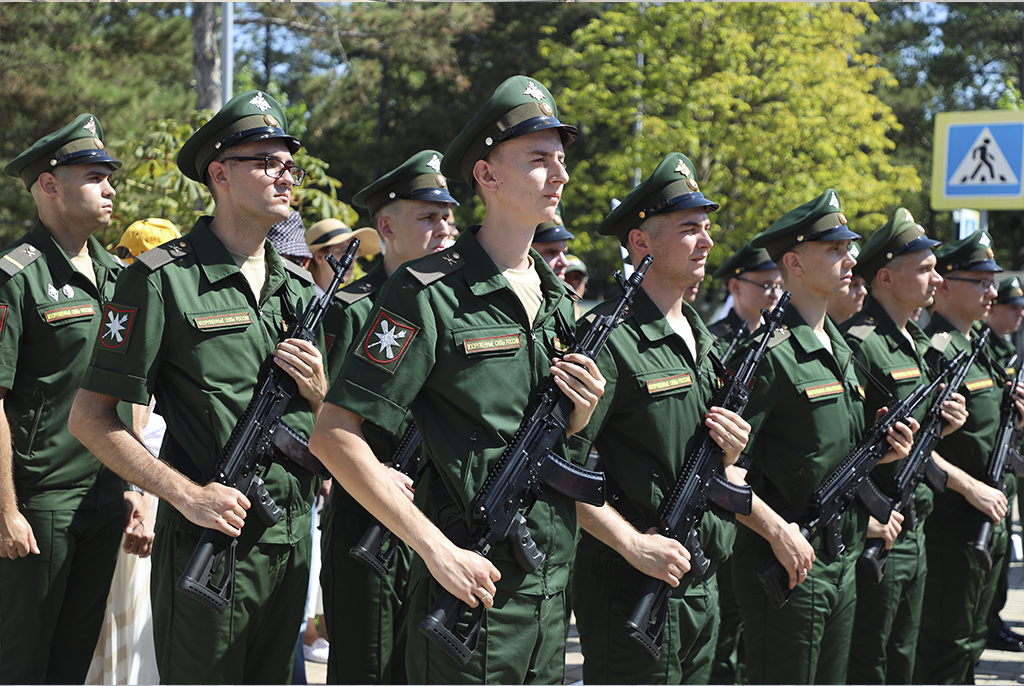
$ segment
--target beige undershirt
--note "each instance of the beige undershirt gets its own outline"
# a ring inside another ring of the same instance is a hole
[[[265,259],[265,253],[257,256],[248,256],[228,250],[237,265],[240,269],[250,286],[258,303],[267,279],[267,271]]]
[[[824,346],[830,353],[834,355],[834,352],[831,340],[828,335],[824,330],[820,332],[815,332],[817,336]]]
[[[670,326],[683,340],[691,354],[692,359],[696,360],[696,344],[694,335],[691,326],[686,318],[678,319],[667,319]]]
[[[96,284],[96,278],[93,264],[88,251],[76,255],[66,254],[74,267],[93,283],[94,287]]]
[[[542,302],[542,296],[540,276],[534,267],[533,258],[529,258],[529,267],[525,270],[516,270],[508,268],[502,268],[501,273],[507,280],[515,293],[522,303],[532,325],[540,309]]]

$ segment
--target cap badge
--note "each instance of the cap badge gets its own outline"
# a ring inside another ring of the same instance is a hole
[[[434,154],[429,162],[426,163],[426,166],[434,170],[435,172],[440,173],[441,165],[441,161],[437,154]]]
[[[539,107],[543,114],[547,116],[552,116],[553,112],[551,108],[545,103],[541,103]]]
[[[915,221],[909,210],[904,210],[905,216],[905,221],[909,223],[915,223]]]
[[[837,194],[833,191],[829,200],[828,204],[838,209],[840,208],[840,203]]]
[[[841,225],[845,225],[849,224],[847,219],[843,213],[839,213],[838,218]]]
[[[978,241],[980,246],[988,247],[991,242],[988,233],[981,233]]]
[[[685,177],[689,178],[691,175],[689,167],[685,163],[682,159],[680,159],[674,171],[680,174]]]
[[[447,186],[446,178],[442,175],[436,175],[436,181],[437,185],[441,188],[446,188]]]
[[[262,112],[266,112],[267,110],[271,109],[271,105],[266,100],[261,92],[257,92],[256,96],[248,102],[253,105],[257,108]]]
[[[553,218],[553,221],[555,224],[564,225],[564,223],[562,219],[559,214],[555,214]]]
[[[273,115],[268,114],[264,116],[264,120],[267,125],[273,127],[279,127],[279,123]]]
[[[994,254],[993,249],[989,248],[986,251],[987,255],[990,259],[994,258]]]
[[[95,137],[96,135],[96,124],[94,118],[90,117],[89,121],[82,127],[87,130]]]
[[[538,101],[542,101],[546,99],[544,94],[536,85],[533,81],[529,81],[526,89],[523,94],[528,95],[532,97]]]
[[[93,138],[93,142],[96,148],[101,150],[104,149],[104,145],[102,141],[98,138]]]
[[[690,189],[695,192],[698,190],[698,184],[695,179],[691,178],[687,178],[687,184]]]

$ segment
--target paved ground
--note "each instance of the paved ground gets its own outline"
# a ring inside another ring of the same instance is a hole
[[[989,685],[1006,684],[1024,684],[1024,653],[1014,653],[986,650],[983,655],[976,673],[976,683]],[[1024,633],[1024,567],[1019,560],[1011,563],[1008,600],[1001,616],[1017,632]],[[582,667],[583,659],[574,623],[571,627],[566,649],[566,665],[565,684],[582,684]],[[322,684],[326,682],[326,665],[306,662],[307,682],[313,684]],[[1020,522],[1014,521],[1014,532],[1021,533]]]

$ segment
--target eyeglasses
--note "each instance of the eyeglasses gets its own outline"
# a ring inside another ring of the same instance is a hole
[[[785,290],[785,284],[781,282],[769,282],[761,283],[740,277],[733,277],[739,280],[756,286],[762,289],[765,295],[774,290],[781,293]]]
[[[235,156],[223,158],[227,160],[250,161],[264,161],[264,170],[267,176],[274,179],[281,179],[286,171],[291,174],[293,181],[293,185],[297,186],[301,185],[306,174],[304,169],[293,164],[289,164],[277,158],[270,156]]]
[[[947,276],[946,279],[950,280],[974,283],[979,287],[982,292],[987,292],[990,288],[995,289],[996,285],[995,281],[987,279],[973,279],[958,277]]]

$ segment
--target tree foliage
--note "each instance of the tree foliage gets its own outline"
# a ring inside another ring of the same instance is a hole
[[[859,51],[857,42],[872,11],[867,5],[745,4],[712,4],[616,5],[573,34],[569,43],[553,38],[542,42],[542,50],[551,65],[544,75],[553,85],[563,119],[577,123],[584,138],[602,141],[602,154],[581,159],[568,150],[572,177],[565,194],[572,204],[590,209],[580,223],[594,227],[607,212],[612,197],[623,198],[632,186],[636,168],[646,177],[665,154],[678,150],[694,160],[702,192],[722,206],[712,217],[716,244],[710,260],[713,267],[788,210],[832,187],[838,190],[853,228],[872,229],[884,223],[884,215],[900,204],[903,193],[918,191],[920,184],[915,168],[891,164],[887,156],[893,145],[886,134],[899,126],[891,110],[871,92],[880,84],[891,84],[892,78],[874,56]],[[607,247],[597,258],[607,271],[618,259],[613,239],[603,239]]]

